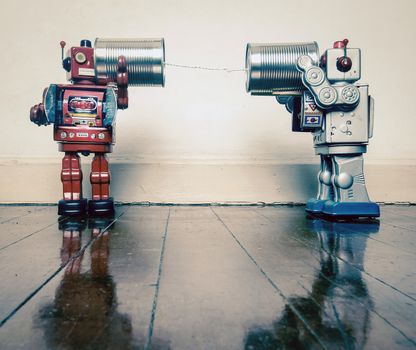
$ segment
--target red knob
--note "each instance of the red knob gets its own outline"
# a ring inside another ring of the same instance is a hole
[[[347,72],[351,69],[352,65],[352,61],[349,57],[345,56],[344,57],[340,57],[337,59],[337,63],[336,65],[338,70],[345,73],[346,72]]]
[[[347,44],[348,46],[349,40],[347,39],[343,39],[345,40],[339,41],[334,42],[333,47],[334,48],[346,48]]]

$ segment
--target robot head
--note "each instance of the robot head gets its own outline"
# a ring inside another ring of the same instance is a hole
[[[95,81],[94,58],[94,50],[90,40],[82,39],[79,47],[71,47],[66,54],[69,56],[62,60],[62,64],[64,69],[68,72],[67,79],[76,82],[81,82],[85,83],[89,82],[93,83]],[[62,50],[62,57],[63,55],[63,50],[66,44],[63,40],[60,43]]]
[[[343,39],[345,40],[335,42],[332,49],[328,49],[323,56],[321,60],[321,65],[326,71],[327,79],[332,82],[336,82],[345,81],[351,83],[360,79],[361,75],[361,60],[360,49],[351,48],[347,48],[348,43],[348,39]]]

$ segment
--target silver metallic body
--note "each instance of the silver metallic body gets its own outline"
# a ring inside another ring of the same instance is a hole
[[[129,85],[134,86],[164,86],[165,79],[164,70],[165,54],[164,39],[107,39],[97,38],[94,47],[96,77],[100,80],[115,79],[117,72],[117,63],[118,57],[122,55],[126,58],[128,70]]]
[[[279,103],[284,104],[288,110],[301,119],[299,131],[312,131],[315,151],[321,157],[321,169],[318,175],[319,187],[317,199],[339,202],[370,202],[365,184],[362,154],[366,152],[368,141],[372,136],[374,120],[374,102],[368,93],[368,85],[354,83],[361,78],[361,66],[360,49],[342,48],[327,49],[320,63],[317,43],[295,44],[248,44],[246,53],[247,83],[247,91],[253,94],[275,95]],[[351,60],[351,69],[343,73],[337,66],[337,60],[347,55]],[[296,99],[301,99],[301,110],[296,113],[294,104]],[[311,117],[316,123],[306,123]],[[307,101],[312,94],[314,102]],[[322,112],[322,121],[321,123],[318,111]]]
[[[369,139],[370,132],[372,133],[370,120],[374,117],[369,113],[371,101],[368,96],[368,85],[357,85],[357,90],[359,93],[359,103],[355,108],[348,110],[332,109],[327,111],[323,127],[317,130],[313,134],[313,139],[315,146],[330,144],[335,146],[337,144],[367,144]]]

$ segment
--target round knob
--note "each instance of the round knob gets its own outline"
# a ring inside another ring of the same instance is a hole
[[[310,67],[306,72],[305,77],[307,81],[310,85],[315,86],[320,85],[324,80],[324,75],[321,69],[317,67]]]
[[[339,41],[334,42],[333,47],[334,48],[346,48],[347,44],[348,46],[349,40],[347,39],[343,39],[345,40]]]
[[[335,89],[331,87],[323,87],[319,92],[319,99],[322,104],[328,106],[332,104],[336,101],[337,97],[337,93]]]
[[[337,64],[336,65],[338,70],[345,73],[346,72],[347,72],[351,69],[352,65],[352,61],[349,57],[345,56],[341,57],[340,56],[337,60]]]
[[[351,104],[356,104],[360,97],[358,88],[353,85],[349,85],[345,87],[344,87],[341,92],[341,96],[344,103]]]

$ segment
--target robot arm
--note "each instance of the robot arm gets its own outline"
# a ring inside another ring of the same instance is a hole
[[[39,126],[43,125],[46,126],[50,124],[50,121],[49,121],[45,111],[45,103],[44,105],[46,95],[49,88],[45,88],[43,94],[43,100],[42,102],[31,107],[30,112],[30,119],[31,121]]]
[[[45,126],[49,124],[45,113],[44,104],[40,103],[35,105],[30,109],[30,120],[34,123],[38,125],[38,126],[45,125]]]
[[[340,85],[332,85],[326,75],[324,70],[315,64],[309,56],[304,55],[299,57],[297,61],[297,69],[301,72],[303,84],[313,96],[316,103],[321,109],[328,109],[334,107],[354,108],[359,102],[360,95],[357,87],[351,84],[339,86]]]
[[[56,94],[57,88],[55,84],[51,84],[49,87],[44,89],[43,96],[43,101],[40,103],[34,106],[30,109],[30,120],[39,126],[43,125],[46,126],[55,122],[56,98]]]
[[[368,98],[368,104],[369,112],[368,110],[369,122],[368,137],[371,138],[373,137],[374,119],[374,98],[370,96]]]
[[[120,109],[128,109],[128,77],[127,64],[125,56],[119,56],[117,63],[117,79],[116,77],[117,85],[117,107]]]

